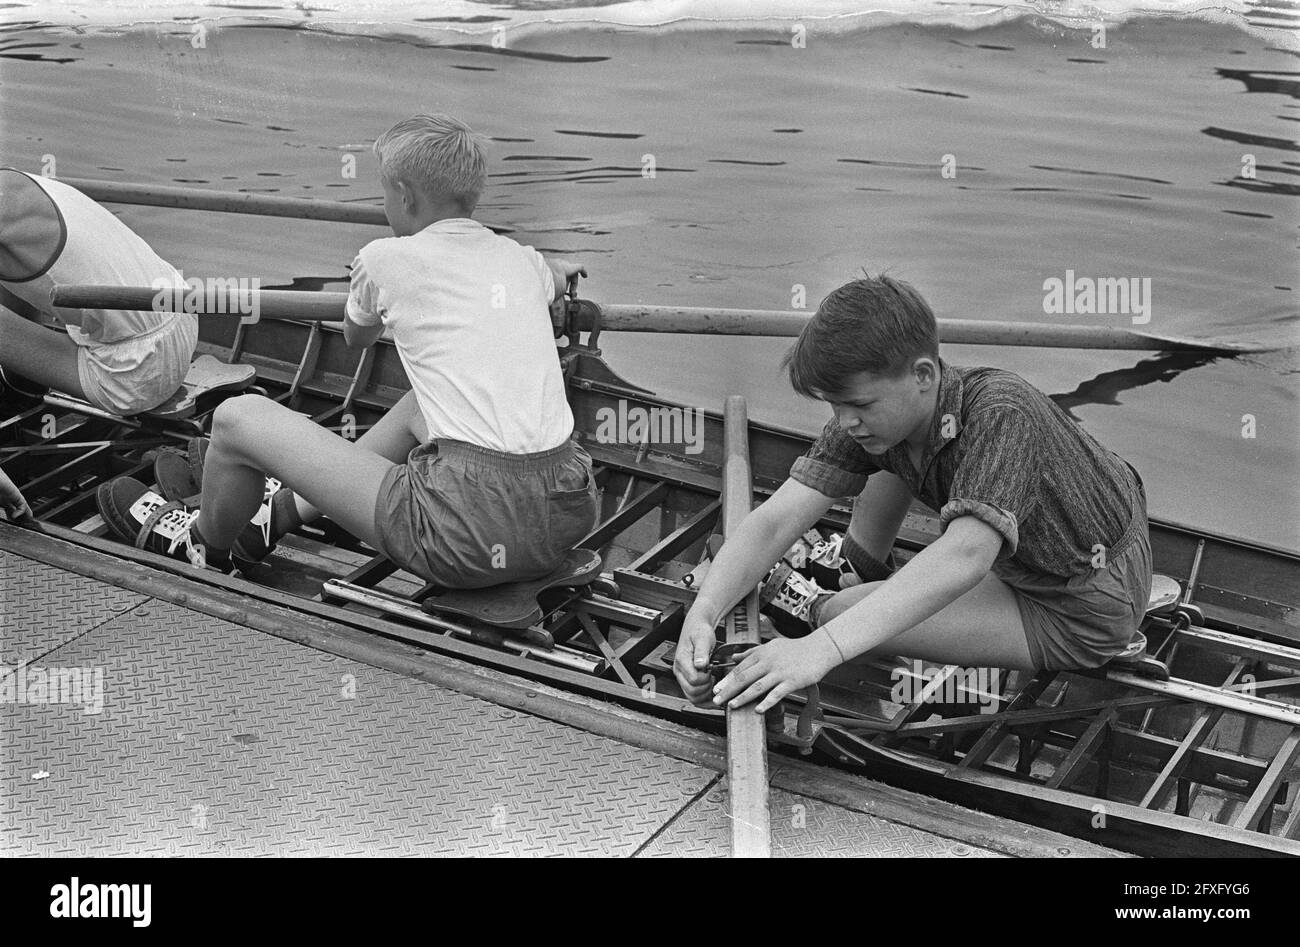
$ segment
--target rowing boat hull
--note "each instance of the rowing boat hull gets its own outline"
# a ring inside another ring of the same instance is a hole
[[[649,441],[609,422],[635,411],[683,414],[691,409],[665,401],[614,373],[593,349],[566,349],[564,360],[577,434],[598,466],[605,499],[600,524],[590,540],[616,567],[627,601],[606,607],[622,620],[644,620],[651,633],[617,647],[626,666],[621,677],[608,666],[595,676],[367,617],[366,626],[425,648],[719,731],[721,716],[697,711],[671,695],[667,667],[651,661],[673,638],[693,591],[681,578],[682,566],[698,561],[705,539],[715,528],[725,444],[722,414],[699,411],[697,437]],[[898,744],[825,728],[815,744],[818,758],[927,794],[1069,832],[1077,837],[1144,854],[1189,855],[1298,854],[1296,802],[1270,796],[1265,808],[1252,801],[1252,789],[1286,790],[1288,772],[1266,762],[1286,744],[1281,724],[1254,721],[1235,749],[1194,747],[1182,776],[1206,788],[1205,797],[1231,797],[1222,817],[1229,822],[1243,807],[1252,810],[1254,829],[1096,797],[1079,789],[1052,787],[993,759],[984,767],[964,768],[916,739]],[[394,348],[384,341],[364,356],[347,349],[338,330],[318,324],[266,322],[251,327],[205,319],[201,350],[253,364],[268,392],[326,425],[341,427],[383,411],[407,390],[407,382]],[[1190,587],[1210,626],[1237,641],[1255,642],[1257,667],[1272,666],[1264,657],[1300,648],[1300,555],[1162,520],[1150,521],[1155,569]],[[176,435],[151,433],[146,425],[63,463],[47,460],[39,442],[20,457],[37,492],[59,486],[52,498],[33,496],[57,539],[116,556],[179,575],[186,569],[76,531],[94,511],[85,478],[146,469],[141,451]],[[749,452],[755,497],[760,500],[784,482],[792,462],[810,446],[808,435],[750,421]],[[1121,764],[1154,756],[1156,768],[1174,752],[1171,733],[1204,708],[1194,705],[1162,708],[1154,720],[1116,728]],[[311,584],[289,592],[206,575],[201,581],[229,585],[293,611],[357,623],[356,613],[308,599]],[[908,514],[896,551],[905,559],[939,535],[934,513],[919,506]],[[1203,647],[1182,664],[1215,680],[1243,646],[1233,651]],[[1045,732],[1044,745],[1078,741],[1083,720]],[[30,431],[40,417],[36,410],[0,422],[0,432]],[[826,529],[844,529],[851,510],[837,504],[821,524]],[[1275,811],[1289,810],[1280,833],[1257,830]],[[662,691],[635,686],[644,672],[662,683]],[[1080,681],[1075,690],[1108,686],[1112,684]],[[93,430],[122,433],[105,421]]]

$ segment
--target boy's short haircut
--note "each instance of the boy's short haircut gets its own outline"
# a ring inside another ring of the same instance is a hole
[[[461,121],[444,114],[420,114],[397,123],[381,135],[374,144],[374,152],[380,162],[381,172],[388,180],[401,179],[434,195],[457,202],[468,212],[475,208],[486,182],[486,162],[482,138]]]
[[[818,398],[845,391],[852,376],[862,372],[897,378],[922,356],[938,359],[937,323],[930,307],[912,285],[886,276],[861,278],[845,284],[826,296],[782,361],[794,390],[808,397]]]

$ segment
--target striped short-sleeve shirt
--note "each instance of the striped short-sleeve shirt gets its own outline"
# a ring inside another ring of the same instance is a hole
[[[940,386],[929,435],[918,469],[911,461],[904,441],[882,454],[870,455],[831,419],[811,449],[792,466],[791,478],[836,499],[861,493],[869,475],[881,469],[894,474],[907,484],[914,497],[938,513],[943,526],[959,516],[974,516],[995,529],[1005,541],[998,560],[1011,558],[1030,571],[1063,577],[1091,572],[1099,548],[1110,558],[1121,553],[1134,538],[1134,524],[1143,506],[1135,473],[1119,456],[1101,445],[1042,392],[1012,372],[989,368],[963,368],[940,361]]]

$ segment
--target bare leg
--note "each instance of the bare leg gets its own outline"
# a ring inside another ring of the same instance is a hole
[[[925,621],[902,633],[868,654],[873,657],[903,655],[912,658],[967,667],[998,667],[1010,669],[1034,670],[1015,593],[991,572],[975,587]],[[880,587],[883,582],[871,582],[838,592],[822,606],[819,619],[823,624],[843,613]]]
[[[50,388],[83,398],[85,394],[80,381],[77,365],[77,345],[66,333],[54,331],[0,307],[0,362],[7,368]]]
[[[428,439],[427,427],[413,392],[408,391],[381,419],[355,442],[357,446],[397,464],[404,464],[411,450]],[[300,520],[305,523],[312,522],[321,515],[321,511],[308,502],[298,493],[294,498]]]
[[[393,462],[329,431],[284,406],[258,395],[245,395],[225,401],[213,415],[213,437],[205,461],[199,532],[212,548],[229,549],[262,502],[265,475],[275,477],[359,539],[379,549],[373,520],[380,484]]]

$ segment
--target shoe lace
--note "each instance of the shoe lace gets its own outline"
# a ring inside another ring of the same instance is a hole
[[[282,483],[278,480],[270,477],[265,480],[263,502],[250,522],[259,530],[264,548],[270,549],[273,518],[272,503],[274,496],[281,489]]]
[[[136,542],[137,548],[145,548],[150,535],[159,527],[173,534],[165,549],[165,554],[172,555],[183,542],[185,558],[193,565],[202,569],[206,564],[205,550],[202,544],[197,544],[192,541],[191,528],[200,515],[200,509],[190,509],[175,500],[160,505],[148,514],[137,535]]]

